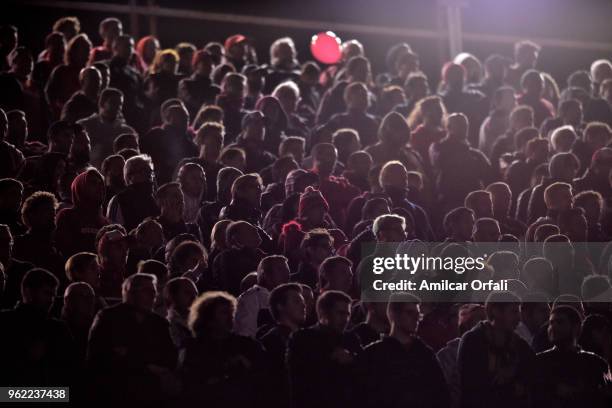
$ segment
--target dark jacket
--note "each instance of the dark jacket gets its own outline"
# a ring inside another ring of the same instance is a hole
[[[89,366],[95,374],[94,380],[95,397],[102,401],[118,404],[128,402],[141,402],[159,401],[161,397],[159,378],[147,366],[154,365],[171,370],[175,369],[177,361],[177,352],[170,336],[169,323],[163,318],[151,312],[140,312],[130,305],[121,303],[104,309],[97,314],[91,328],[87,355]]]
[[[407,347],[394,338],[386,336],[366,347],[357,360],[357,374],[358,378],[355,390],[358,395],[359,405],[363,407],[383,407],[387,408],[396,407],[448,407],[450,402],[448,388],[442,371],[433,351],[418,338],[414,337],[411,344]]]
[[[289,339],[287,354],[287,364],[291,388],[291,397],[292,407],[297,408],[318,407],[323,408],[348,407],[352,405],[353,400],[352,395],[354,391],[353,382],[354,367],[353,363],[341,364],[332,359],[332,353],[339,348],[344,349],[356,355],[361,351],[359,340],[353,335],[336,333],[324,326],[317,324],[311,327],[294,332]]]

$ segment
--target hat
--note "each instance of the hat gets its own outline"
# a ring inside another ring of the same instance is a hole
[[[315,189],[311,186],[308,186],[304,192],[300,197],[298,208],[298,217],[302,217],[304,212],[308,209],[317,206],[321,206],[325,208],[325,211],[329,211],[329,205],[328,203],[319,190]]]
[[[207,51],[203,50],[199,50],[193,55],[192,60],[192,66],[194,69],[197,65],[197,64],[203,61],[205,61],[213,65],[214,60],[212,54],[211,54]]]
[[[242,125],[242,129],[244,129],[253,122],[260,121],[265,125],[267,121],[265,117],[261,111],[252,111],[248,113],[243,117],[241,125]]]
[[[244,35],[238,34],[237,34],[227,38],[225,41],[224,46],[227,52],[233,46],[247,41],[247,39]]]

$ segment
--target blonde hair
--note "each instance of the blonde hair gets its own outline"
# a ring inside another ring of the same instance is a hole
[[[174,59],[175,64],[178,64],[179,56],[177,52],[173,49],[165,49],[156,53],[153,63],[152,68],[152,73],[158,73],[161,71],[161,67],[166,57],[170,57]]]

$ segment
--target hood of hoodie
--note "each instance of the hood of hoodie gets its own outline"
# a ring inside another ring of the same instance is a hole
[[[101,211],[101,207],[103,202],[104,196],[101,201],[93,200],[91,196],[90,190],[97,177],[102,183],[105,183],[100,173],[94,169],[90,169],[78,175],[73,181],[71,185],[72,200],[74,207],[85,210],[92,211]]]

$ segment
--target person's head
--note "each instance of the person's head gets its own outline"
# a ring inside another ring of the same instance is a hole
[[[480,304],[465,304],[460,306],[458,310],[458,325],[459,335],[461,336],[474,327],[481,321],[486,319],[486,314],[484,306]]]
[[[514,108],[511,112],[509,121],[510,125],[510,131],[516,132],[526,127],[534,127],[534,112],[532,107],[525,105],[519,105]]]
[[[441,76],[442,82],[447,89],[452,90],[460,90],[463,88],[466,77],[466,72],[465,68],[461,65],[456,63],[451,62],[447,62],[442,68]]]
[[[67,16],[57,19],[53,25],[53,31],[56,31],[62,33],[66,39],[66,41],[70,41],[74,37],[80,33],[81,27],[80,21],[77,17],[73,16]]]
[[[544,79],[542,75],[539,71],[533,69],[529,69],[522,75],[521,80],[521,88],[524,93],[535,97],[539,97],[542,95],[544,88]]]
[[[124,99],[123,94],[119,89],[113,88],[107,88],[102,91],[99,100],[99,112],[102,117],[106,120],[110,122],[114,121],[122,110],[123,104]]]
[[[263,258],[259,263],[257,270],[257,284],[270,290],[274,289],[278,286],[289,282],[289,276],[290,272],[287,258],[281,255],[271,255]]]
[[[171,182],[163,185],[158,188],[155,196],[156,202],[162,214],[177,214],[182,217],[184,210],[185,201],[183,192],[180,183],[176,182]]]
[[[566,210],[571,208],[572,204],[572,187],[570,184],[561,182],[555,182],[547,187],[544,191],[544,201],[548,210],[554,210],[561,211]]]
[[[397,59],[395,65],[395,69],[398,75],[403,78],[407,77],[411,73],[415,72],[419,72],[420,67],[420,63],[419,56],[415,52],[411,51],[406,52],[401,54]]]
[[[498,221],[492,218],[480,218],[475,221],[473,230],[472,237],[475,242],[497,242],[501,235],[500,227]]]
[[[448,116],[446,122],[446,128],[449,137],[458,140],[466,140],[468,135],[469,125],[468,118],[462,113],[453,113]]]
[[[537,44],[531,41],[526,40],[515,43],[514,48],[514,58],[516,63],[520,66],[524,68],[534,68],[536,64],[541,47]]]
[[[608,355],[612,339],[612,330],[611,323],[603,314],[591,314],[585,318],[582,324],[579,342],[580,346],[586,351],[592,352],[604,356]]]
[[[131,133],[125,133],[116,137],[113,142],[113,151],[116,155],[120,151],[124,149],[130,149],[139,150],[139,140],[138,135]]]
[[[488,321],[497,329],[507,332],[513,332],[520,321],[520,298],[511,292],[498,291],[490,293],[485,303],[485,308]]]
[[[409,141],[411,131],[406,119],[400,114],[396,112],[389,112],[383,119],[378,130],[378,139],[382,142],[394,148],[400,148]]]
[[[362,220],[374,220],[382,215],[389,214],[390,212],[389,202],[384,198],[380,197],[376,197],[370,199],[366,201],[362,209]]]
[[[496,251],[487,258],[487,264],[493,268],[493,273],[492,277],[494,280],[511,279],[517,279],[519,276],[519,260],[518,255],[510,251]]]
[[[471,239],[475,221],[475,215],[473,211],[466,207],[458,207],[448,212],[445,216],[443,222],[443,226],[446,233],[449,236],[460,242],[464,241],[468,241]]]
[[[41,268],[35,268],[28,271],[23,278],[21,284],[21,297],[24,304],[32,306],[48,314],[52,305],[59,285],[59,281],[53,274],[46,270]]]
[[[612,169],[612,148],[608,147],[604,147],[596,151],[593,155],[591,160],[590,169],[595,175],[604,179],[608,178]]]
[[[127,237],[123,227],[111,224],[106,231],[99,231],[100,238],[97,245],[98,253],[98,257],[102,265],[107,265],[118,268],[123,268],[126,266],[128,251]],[[109,229],[113,227],[120,227],[122,228]]]
[[[352,153],[348,156],[347,163],[347,169],[353,172],[357,175],[361,176],[367,179],[370,170],[373,164],[373,160],[370,154],[363,150],[359,150]]]
[[[604,80],[601,84],[599,88],[599,92],[602,98],[610,103],[612,103],[612,78],[609,78]]]
[[[111,47],[114,42],[116,38],[123,34],[123,28],[122,23],[119,19],[113,17],[107,18],[101,21],[99,25],[99,35],[104,41],[107,47]]]
[[[529,329],[533,333],[535,333],[548,321],[550,313],[549,299],[547,293],[535,292],[532,291],[525,294],[521,297],[521,304],[520,308],[521,312],[521,320]]]
[[[24,188],[22,183],[15,179],[9,178],[0,179],[0,210],[10,213],[17,213],[22,203],[23,193]]]
[[[324,260],[333,254],[334,248],[333,244],[334,242],[333,238],[327,230],[319,228],[316,228],[306,233],[306,234],[302,240],[300,248],[304,253],[306,260],[318,267]]]
[[[323,225],[325,216],[329,210],[329,205],[320,191],[309,185],[300,196],[298,206],[298,215],[299,219],[311,225]]]
[[[235,95],[233,96],[243,97],[245,92],[246,86],[246,78],[244,75],[232,72],[225,75],[223,79],[222,86],[223,92],[229,95]]]
[[[236,147],[232,147],[228,146],[221,151],[219,158],[219,162],[226,168],[230,167],[240,171],[242,173],[246,168],[246,153],[244,149]]]
[[[554,279],[554,271],[553,266],[550,261],[542,257],[535,257],[528,260],[523,266],[521,273],[521,279],[526,285],[531,292],[542,292],[550,295],[553,291]]]
[[[347,78],[349,82],[356,82],[369,83],[371,78],[371,70],[370,63],[368,59],[362,56],[354,56],[349,59],[346,65],[346,70]]]
[[[204,50],[199,50],[194,53],[192,58],[190,62],[192,70],[196,75],[204,77],[209,78],[212,72],[214,65],[214,60],[212,55],[208,52]]]
[[[188,325],[193,335],[196,337],[210,336],[215,337],[225,337],[229,335],[233,328],[233,321],[237,303],[236,299],[231,295],[225,292],[215,291],[209,291],[200,296],[191,304],[188,321]]]
[[[168,107],[167,112],[167,124],[182,133],[186,133],[189,126],[189,113],[183,104],[171,105],[173,106]]]
[[[340,256],[333,256],[325,259],[319,267],[319,279],[318,283],[320,291],[322,292],[330,290],[335,290],[346,293],[349,293],[352,287],[352,280],[353,276],[352,269],[352,262],[347,258]]]
[[[588,223],[583,210],[580,208],[569,208],[560,212],[558,216],[557,222],[561,233],[568,236],[572,242],[586,242],[588,234]]]
[[[242,171],[236,168],[232,167],[223,167],[217,175],[217,198],[220,203],[228,205],[233,196],[232,191],[233,184],[235,180],[239,177],[243,175]]]
[[[100,265],[98,262],[98,257],[96,254],[89,252],[80,252],[71,256],[66,262],[64,268],[68,282],[84,282],[90,285],[94,290],[98,290],[100,287]]]
[[[285,283],[276,287],[270,292],[269,301],[270,312],[274,320],[278,323],[285,323],[290,325],[299,326],[303,324],[306,318],[306,304],[302,292],[302,288],[299,284],[293,283]]]
[[[187,163],[180,167],[177,176],[181,189],[186,196],[192,197],[199,199],[206,195],[206,177],[203,169],[198,163]]]
[[[392,214],[384,214],[377,217],[374,221],[372,227],[372,231],[376,238],[377,242],[401,242],[405,241],[407,237],[406,226],[406,219],[400,215]]]
[[[34,65],[34,60],[32,54],[26,47],[20,46],[11,51],[11,52],[8,56],[8,61],[11,72],[15,74],[19,78],[28,78],[32,72]]]
[[[48,192],[39,191],[34,193],[25,200],[21,209],[22,220],[25,226],[31,231],[53,231],[55,228],[55,219],[56,211],[59,205],[54,195]]]
[[[397,161],[390,161],[385,164],[380,171],[379,178],[379,183],[381,187],[385,190],[404,189],[407,187],[407,171],[405,167],[401,162]]]
[[[319,143],[314,146],[312,151],[313,163],[313,168],[319,175],[323,176],[327,176],[331,175],[335,167],[337,161],[338,155],[337,151],[334,145],[330,143]]]
[[[299,168],[299,166],[292,156],[283,156],[285,157],[280,157],[273,163],[272,168],[272,172],[273,180],[284,185],[285,181],[287,177],[290,172]]]
[[[377,107],[380,114],[385,114],[392,111],[396,105],[402,105],[406,104],[406,97],[404,89],[400,86],[396,85],[390,85],[383,88],[380,94]]]
[[[589,123],[584,130],[584,141],[591,147],[596,150],[606,147],[612,139],[612,130],[609,125],[602,122],[589,122]]]
[[[399,292],[400,293],[394,293],[390,296],[387,308],[387,316],[391,326],[391,331],[400,333],[406,335],[412,335],[416,333],[421,318],[420,305],[420,299],[412,294]]]
[[[489,192],[492,203],[493,214],[496,216],[508,216],[512,202],[512,192],[508,184],[501,182],[495,182],[486,187],[486,191]]]
[[[256,249],[262,244],[262,238],[260,237],[258,229],[250,223],[245,221],[236,221],[227,226],[226,233],[226,241],[228,245],[233,248],[241,248]]]
[[[484,65],[485,69],[485,76],[499,82],[503,81],[506,75],[507,69],[509,65],[509,60],[505,57],[499,54],[493,54],[486,58]]]
[[[293,64],[296,60],[297,52],[293,40],[289,37],[284,37],[278,39],[274,41],[270,47],[270,60],[272,66],[280,66],[286,64]]]
[[[169,265],[170,273],[175,276],[180,275],[195,268],[199,265],[206,266],[207,262],[207,253],[204,247],[200,243],[188,240],[178,244],[170,254]]]
[[[521,153],[525,153],[527,143],[532,140],[539,138],[540,135],[538,129],[534,127],[526,127],[517,131],[514,135],[514,144],[517,152]]]
[[[351,298],[346,294],[342,292],[334,290],[330,290],[323,293],[317,300],[316,307],[319,323],[324,326],[338,333],[344,332],[349,321],[350,315]]]
[[[364,112],[368,109],[369,103],[369,94],[368,90],[366,86],[363,82],[353,82],[347,86],[344,91],[344,101],[346,105],[347,110],[360,112]]]
[[[242,137],[244,140],[258,145],[263,142],[265,134],[266,129],[267,119],[261,111],[252,111],[244,116],[242,123],[242,128],[243,130]]]
[[[506,114],[512,111],[516,106],[516,99],[515,92],[513,88],[509,86],[502,86],[497,88],[493,94],[492,104],[494,108],[502,111]]]
[[[252,206],[257,208],[261,205],[262,185],[261,177],[255,173],[251,173],[249,174],[241,175],[233,182],[231,190],[232,200],[240,200],[245,202]]]
[[[345,128],[341,128],[334,132],[332,136],[332,143],[336,148],[338,152],[338,158],[341,162],[346,164],[349,156],[353,153],[361,148],[361,145],[359,135],[357,131],[353,129]]]
[[[178,67],[179,57],[178,53],[173,49],[167,49],[157,52],[153,62],[153,65],[151,69],[152,73],[176,73],[177,67]]]
[[[26,117],[25,112],[18,110],[13,110],[6,113],[7,118],[8,122],[8,132],[6,138],[8,142],[14,145],[19,148],[23,147],[24,144],[28,136],[28,125]]]
[[[80,69],[86,66],[92,46],[92,44],[86,34],[78,34],[69,41],[65,51],[64,60],[65,64]]]
[[[152,159],[146,155],[138,155],[132,157],[125,161],[123,172],[125,180],[128,185],[143,183],[149,183],[153,182],[153,176],[154,178]]]
[[[51,152],[57,152],[65,154],[69,154],[75,135],[75,130],[73,125],[69,122],[61,120],[53,123],[49,128],[47,134],[49,145],[48,150]]]
[[[176,277],[169,280],[165,286],[163,292],[165,303],[170,310],[174,310],[183,316],[188,315],[190,307],[198,295],[198,292],[196,287],[192,280],[184,277]]]
[[[575,345],[580,333],[582,319],[578,311],[573,307],[565,305],[561,305],[553,308],[550,314],[548,328],[548,336],[551,343],[558,347],[566,347]]]
[[[142,246],[150,249],[155,250],[161,247],[164,242],[163,229],[160,223],[153,218],[149,217],[142,221],[137,227],[135,232],[135,236],[138,243]]]
[[[544,163],[549,155],[549,143],[547,139],[541,138],[533,138],[526,143],[525,150],[525,155],[527,159],[533,162],[538,163]]]
[[[197,130],[202,127],[205,123],[210,122],[218,123],[219,124],[223,124],[224,114],[223,109],[216,105],[204,105],[198,112],[192,124],[193,128]]]
[[[227,248],[227,244],[226,237],[227,228],[233,221],[225,219],[216,222],[211,231],[211,248],[210,246],[211,251],[216,250],[223,250]]]
[[[113,44],[113,52],[114,56],[119,58],[124,61],[129,61],[134,53],[134,41],[131,36],[122,34],[118,36],[115,40]]]
[[[127,304],[142,312],[152,311],[157,295],[157,280],[155,276],[150,274],[137,273],[126,278],[122,284],[122,297],[123,303]]]
[[[575,177],[580,167],[580,160],[572,153],[567,152],[563,153],[556,153],[550,160],[548,166],[549,175],[552,179],[568,183],[571,183]]]
[[[612,78],[612,64],[610,60],[604,59],[598,59],[591,64],[590,70],[592,79],[595,84],[599,84],[608,79]]]
[[[72,321],[79,321],[85,324],[90,324],[96,312],[95,303],[95,293],[93,288],[88,284],[84,282],[76,282],[70,284],[65,290],[63,296],[64,302],[61,313],[62,319]]]
[[[247,56],[247,49],[248,43],[247,38],[243,35],[239,34],[235,34],[227,38],[224,43],[225,55],[230,59],[236,61],[240,61],[244,60]]]
[[[610,302],[612,300],[611,289],[611,285],[608,276],[602,275],[589,275],[584,278],[582,283],[580,292],[583,302],[588,303]]]
[[[138,42],[136,47],[136,51],[146,65],[148,67],[152,65],[155,57],[157,53],[160,49],[160,44],[157,38],[153,36],[149,35],[141,38]]]
[[[565,125],[555,129],[552,133],[550,138],[552,147],[554,153],[570,152],[574,143],[577,139],[576,133],[573,127],[569,125]]]
[[[589,225],[595,225],[600,221],[603,207],[603,197],[599,192],[592,190],[586,190],[588,191],[583,191],[577,194],[573,197],[573,207],[582,209]]]
[[[291,81],[286,81],[276,86],[272,93],[272,96],[276,97],[279,101],[283,109],[287,115],[293,114],[297,108],[297,104],[300,98],[300,92],[299,88],[295,82]]]
[[[493,217],[494,211],[493,200],[493,193],[488,190],[478,190],[470,192],[466,197],[464,201],[464,206],[472,210],[477,218]]]
[[[82,91],[87,95],[93,95],[98,96],[102,87],[102,75],[99,69],[94,66],[89,66],[82,69],[79,75],[79,79]]]
[[[176,45],[175,50],[178,55],[178,59],[179,69],[181,73],[188,74],[192,72],[192,64],[193,58],[196,52],[196,46],[190,43],[186,42],[182,42]]]
[[[477,57],[472,54],[466,52],[462,52],[455,56],[453,61],[454,63],[462,65],[466,72],[466,77],[467,83],[479,83],[481,79],[482,75],[482,65],[480,61]]]
[[[442,127],[446,114],[446,110],[441,98],[438,96],[427,96],[419,101],[408,119],[411,128],[415,129],[418,124],[423,123],[428,126]]]

